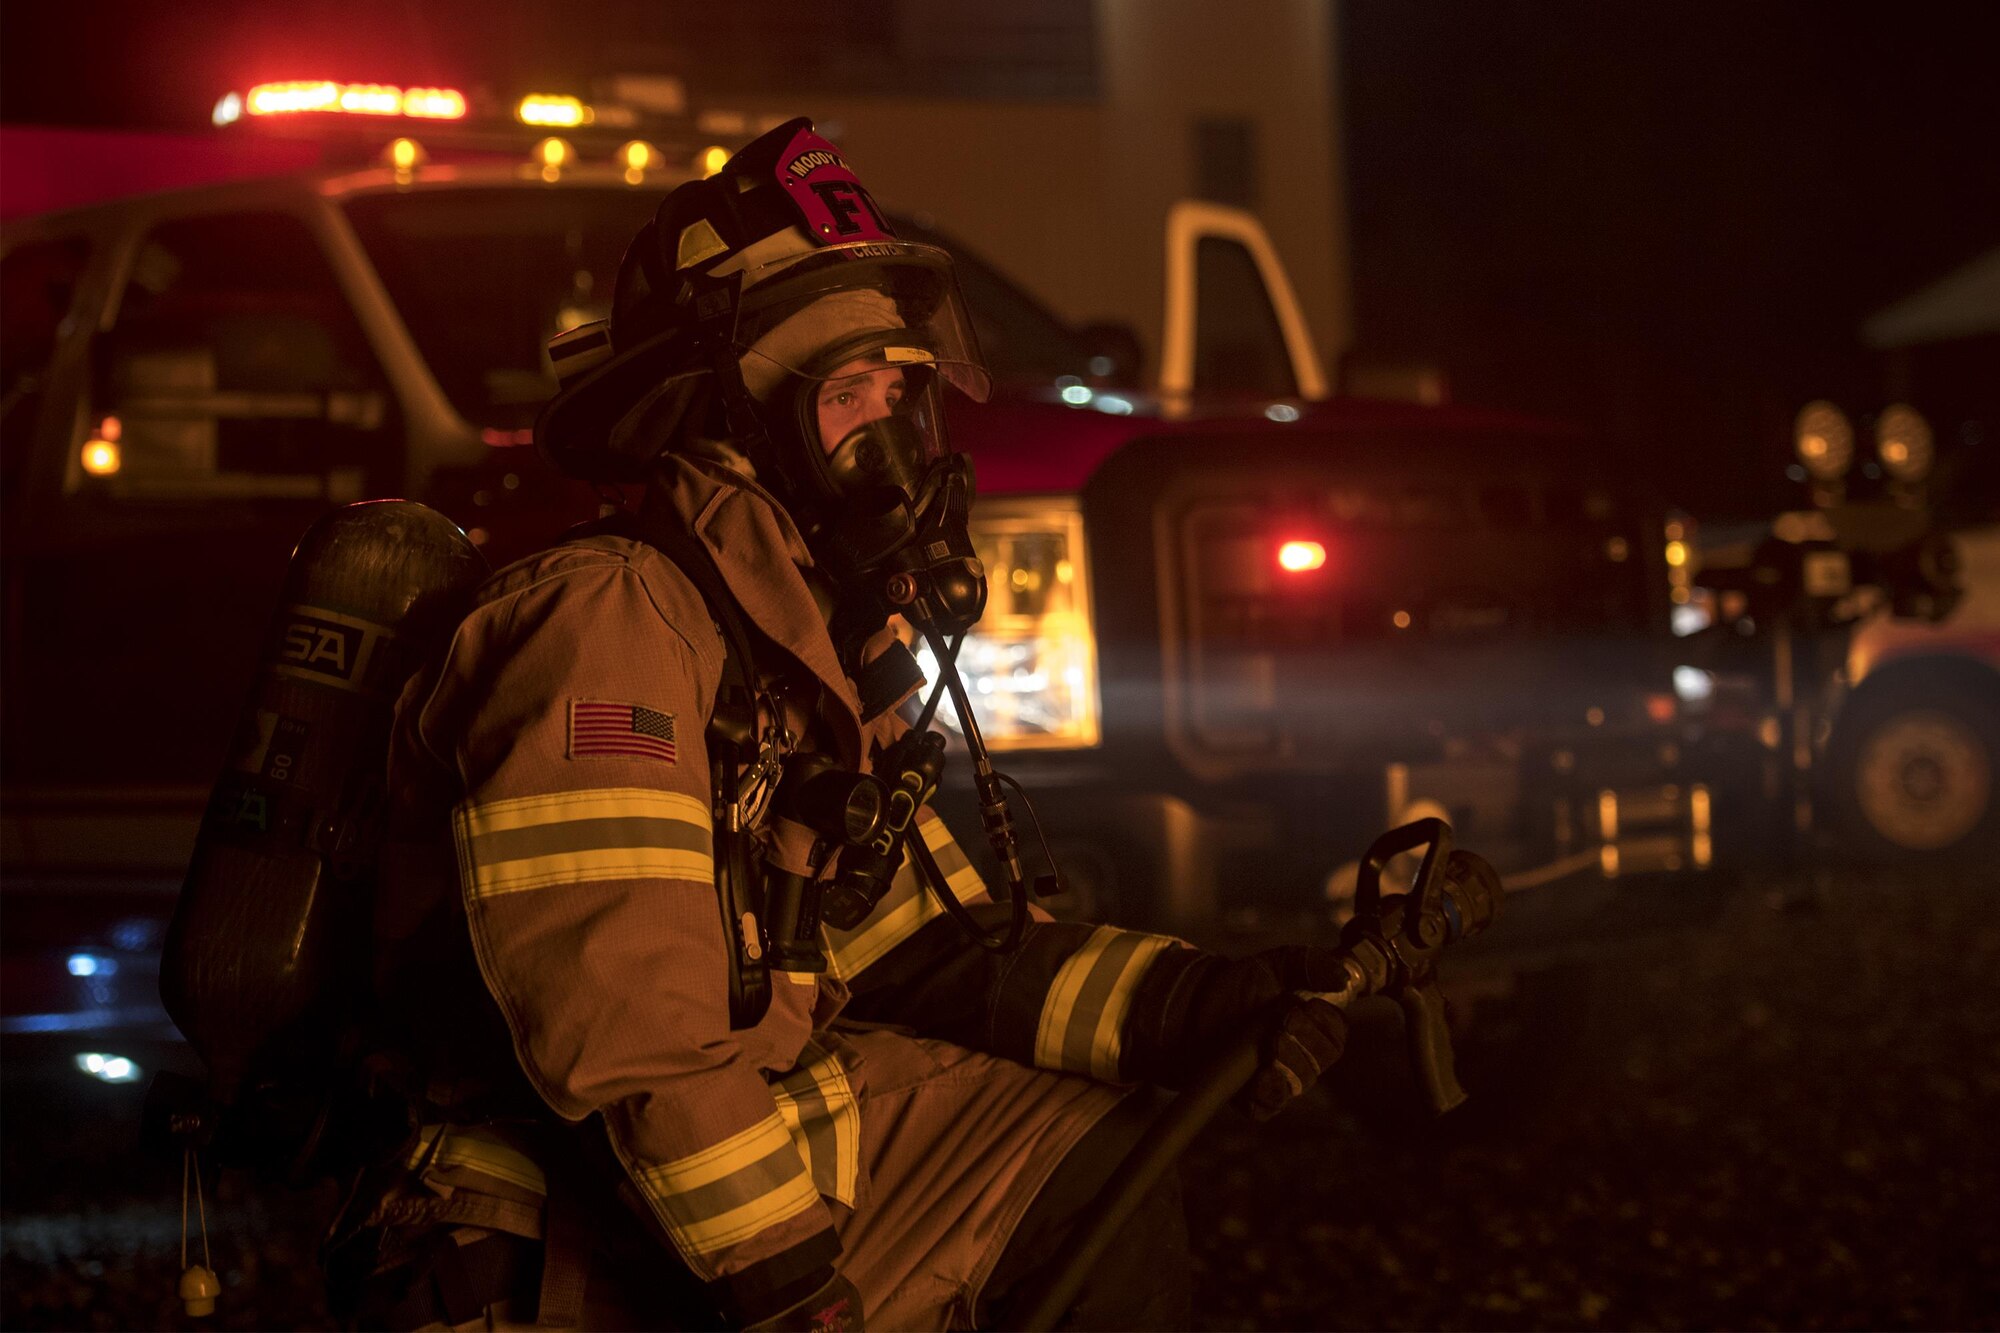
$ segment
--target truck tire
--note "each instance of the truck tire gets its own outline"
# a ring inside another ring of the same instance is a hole
[[[1900,680],[1894,688],[1870,694],[1865,687],[1839,719],[1829,754],[1830,795],[1836,836],[1847,849],[1871,861],[1958,868],[1990,863],[2000,848],[2000,696],[1999,692],[1970,680],[1922,678]]]

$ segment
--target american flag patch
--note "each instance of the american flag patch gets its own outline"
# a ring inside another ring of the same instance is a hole
[[[675,716],[637,705],[574,700],[570,701],[568,757],[619,756],[659,759],[670,764],[677,763]]]

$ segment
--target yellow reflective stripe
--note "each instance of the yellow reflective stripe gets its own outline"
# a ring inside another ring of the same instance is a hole
[[[676,1225],[669,1224],[669,1231],[687,1250],[697,1254],[707,1255],[740,1242],[811,1209],[819,1204],[820,1197],[800,1162],[798,1175],[763,1195],[727,1212],[704,1219]]]
[[[713,856],[666,849],[632,848],[581,853],[556,854],[511,864],[516,873],[504,875],[476,865],[473,869],[473,896],[484,897],[539,888],[561,883],[583,883],[617,879],[656,878],[699,881],[713,878]]]
[[[860,1137],[860,1108],[837,1054],[808,1041],[805,1051],[812,1057],[771,1087],[778,1111],[788,1127],[818,1191],[852,1207],[856,1199]]]
[[[1039,1067],[1085,1073],[1109,1081],[1117,1081],[1124,1023],[1141,978],[1156,956],[1176,943],[1169,938],[1099,926],[1078,950],[1062,963],[1051,985],[1038,1020],[1033,1062]]]
[[[913,862],[907,856],[896,874],[891,890],[855,933],[826,928],[830,970],[836,978],[850,978],[870,966],[945,911],[932,894],[923,888]],[[946,875],[947,885],[962,905],[987,894],[984,881],[940,819],[919,817],[918,828],[941,864],[947,863],[946,853],[963,864]]]
[[[1078,996],[1093,967],[1117,934],[1116,928],[1101,926],[1096,928],[1079,949],[1062,963],[1045,998],[1038,1024],[1033,1061],[1038,1068],[1061,1068],[1063,1041]]]
[[[558,884],[633,878],[713,879],[712,831],[706,804],[685,794],[640,788],[611,788],[533,796],[478,804],[463,801],[453,814],[462,881],[471,897],[484,897]]]
[[[406,1159],[407,1167],[466,1168],[536,1194],[546,1194],[547,1187],[544,1169],[527,1154],[476,1126],[437,1125],[422,1130]]]
[[[1143,975],[1155,957],[1172,945],[1172,941],[1159,937],[1147,936],[1139,940],[1118,972],[1112,987],[1097,1013],[1089,1044],[1089,1068],[1093,1076],[1105,1081],[1118,1081],[1122,1048],[1123,1026]]]
[[[778,1115],[774,1112],[763,1120],[736,1134],[694,1154],[646,1169],[645,1176],[662,1194],[686,1193],[737,1173],[769,1156],[776,1145],[789,1143],[789,1135]]]
[[[520,828],[562,820],[580,820],[628,816],[680,818],[706,827],[710,821],[707,803],[685,794],[646,788],[605,788],[523,797],[470,805],[467,814],[474,835]]]
[[[961,903],[967,903],[974,897],[985,893],[986,887],[982,877],[959,846],[941,819],[919,819],[919,827],[927,844],[940,860],[941,867],[948,866],[955,860],[963,863],[946,875],[947,884]],[[935,914],[944,911],[933,899],[926,899],[932,902]]]
[[[685,1253],[703,1256],[737,1243],[814,1207],[820,1198],[782,1118],[775,1111],[760,1122],[700,1152],[634,1174],[668,1232]]]

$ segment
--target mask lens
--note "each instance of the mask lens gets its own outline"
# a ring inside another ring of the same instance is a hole
[[[930,453],[925,435],[915,414],[900,414],[881,417],[859,426],[843,438],[826,461],[827,476],[837,493],[852,496],[881,487],[889,487],[908,494],[920,485]]]
[[[884,365],[876,358],[851,361],[813,389],[818,438],[829,453],[862,426],[886,417],[910,413],[916,397],[926,388],[926,368]]]

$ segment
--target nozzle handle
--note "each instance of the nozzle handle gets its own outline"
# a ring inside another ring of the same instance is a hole
[[[1381,898],[1380,881],[1385,865],[1396,856],[1420,846],[1427,848],[1415,882],[1411,912],[1436,910],[1441,889],[1443,871],[1452,851],[1452,828],[1443,818],[1427,817],[1385,832],[1369,847],[1360,864],[1355,894],[1355,916],[1372,922],[1379,915]]]
[[[1406,1038],[1412,1065],[1435,1112],[1442,1115],[1466,1101],[1467,1095],[1456,1078],[1453,1046],[1446,1019],[1443,995],[1434,980],[1403,989],[1397,997],[1404,1016]]]

